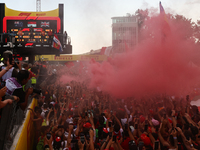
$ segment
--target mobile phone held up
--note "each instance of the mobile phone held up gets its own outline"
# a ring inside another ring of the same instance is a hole
[[[130,140],[132,141],[129,141],[129,150],[138,150],[137,146],[134,140]]]
[[[47,133],[46,136],[48,140],[51,138],[51,133]]]
[[[85,138],[84,133],[80,133],[80,140],[82,144],[85,142]]]
[[[112,122],[110,120],[108,123],[109,127],[113,126],[112,125]]]
[[[13,55],[11,54],[9,54],[9,63],[12,64],[13,59]]]

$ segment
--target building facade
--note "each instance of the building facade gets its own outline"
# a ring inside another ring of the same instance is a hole
[[[112,43],[113,53],[119,53],[124,52],[127,50],[133,50],[136,45],[137,45],[138,41],[138,22],[137,17],[133,15],[127,14],[127,16],[119,17],[115,17],[111,18],[112,20]]]

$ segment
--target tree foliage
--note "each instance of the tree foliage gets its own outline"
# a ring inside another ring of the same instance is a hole
[[[174,25],[179,24],[178,28],[177,29],[176,28],[177,32],[182,33],[182,37],[188,39],[192,40],[196,43],[200,43],[200,20],[197,20],[197,22],[192,21],[192,19],[189,19],[182,15],[177,15],[179,14],[174,15],[172,14],[168,14],[166,15],[170,25]],[[157,22],[158,24],[158,19],[157,19],[159,15],[157,16],[153,16],[153,17],[149,15],[150,10],[146,9],[145,10],[139,9],[135,12],[135,14],[138,19],[139,38],[139,41],[141,41],[149,37],[153,37],[155,30],[159,31],[161,29],[157,28],[153,28],[153,25],[154,27]],[[182,32],[178,32],[181,31],[182,29]],[[145,35],[142,34],[146,33],[145,34]]]

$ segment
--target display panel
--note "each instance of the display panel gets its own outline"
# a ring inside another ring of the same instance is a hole
[[[3,31],[8,32],[14,33],[16,34],[16,38],[20,38],[21,36],[22,40],[21,41],[27,42],[27,41],[40,42],[47,42],[49,37],[48,34],[50,33],[48,32],[57,33],[59,32],[61,27],[60,22],[60,18],[58,17],[12,17],[8,16],[10,17],[4,17],[3,22]],[[20,37],[19,33],[20,28],[22,32]],[[19,41],[21,40],[17,39],[17,41]],[[43,29],[44,33],[42,31]],[[42,38],[44,39],[41,39]]]

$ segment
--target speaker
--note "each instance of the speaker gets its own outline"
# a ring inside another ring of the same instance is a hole
[[[63,35],[63,31],[64,19],[64,4],[59,4],[59,17],[61,21],[61,32]]]
[[[3,19],[5,16],[5,3],[0,3],[0,33],[3,33]]]

